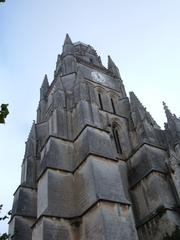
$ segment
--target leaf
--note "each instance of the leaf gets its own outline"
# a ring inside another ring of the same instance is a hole
[[[11,209],[8,213],[8,215],[12,215],[12,211]]]

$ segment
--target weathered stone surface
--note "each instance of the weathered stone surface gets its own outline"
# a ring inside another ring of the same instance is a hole
[[[16,216],[10,221],[9,228],[10,239],[18,240],[22,240],[26,239],[28,240],[32,240],[32,231],[31,227],[35,220],[36,219],[27,218],[20,216]]]
[[[36,225],[33,229],[32,240],[49,240],[49,239],[53,240],[60,239],[73,240],[73,238],[71,229],[71,225],[66,221],[60,220],[58,220],[54,218],[49,218],[43,217]]]
[[[104,225],[105,239],[110,240],[117,239],[126,239],[137,240],[138,238],[136,230],[134,223],[134,221],[132,221],[132,210],[130,206],[117,204],[104,204],[103,202],[102,207],[102,212]]]
[[[29,158],[25,158],[22,165],[21,180],[21,185],[28,187],[35,188],[36,186],[36,171],[35,171],[37,166],[36,165],[36,159],[33,157],[27,157]]]
[[[38,186],[38,216],[42,215],[43,214],[51,216],[64,217],[74,217],[76,214],[77,209],[73,198],[73,178],[72,174],[68,173],[61,172],[56,170],[47,170],[45,174],[43,175],[39,181]]]
[[[74,166],[73,159],[74,146],[73,145],[71,142],[67,141],[52,137],[51,136],[48,140],[48,141],[43,149],[41,154],[40,167],[40,175],[47,167],[57,169],[62,169],[68,171],[72,171]],[[67,160],[68,158],[68,162]]]
[[[159,209],[164,208],[173,208],[176,206],[176,202],[173,195],[172,189],[170,183],[165,175],[157,172],[154,172],[150,174],[134,187],[132,191],[131,190],[132,199],[135,204],[134,206],[136,215],[137,222],[140,223],[147,220],[153,216],[151,215]]]
[[[179,217],[178,213],[177,213],[173,211],[168,211],[168,210],[163,214],[159,214],[157,215],[145,224],[139,227],[138,228],[139,239],[142,240],[146,239],[147,240],[157,240],[172,239],[176,239],[178,240],[179,238],[172,237],[172,235],[179,231],[179,226],[180,224]],[[166,237],[168,236],[169,238]]]
[[[36,190],[29,188],[20,186],[16,192],[15,192],[13,205],[12,212],[12,216],[17,215],[19,215],[27,217],[33,217],[35,218],[37,214],[36,215],[37,207],[37,195]]]
[[[145,144],[131,157],[128,163],[129,165],[129,175],[130,185],[133,186],[136,184],[147,175],[151,172],[154,171],[162,172],[163,173],[167,173],[167,169],[166,164],[167,154],[165,151],[155,147],[150,146]]]
[[[64,172],[56,170],[47,170],[44,175],[40,179],[38,185],[38,216],[44,215],[68,218],[70,218],[82,215],[98,201],[103,200],[122,203],[126,204],[130,204],[129,200],[125,197],[124,189],[123,180],[120,175],[120,171],[119,166],[116,162],[112,163],[112,161],[103,158],[91,156],[83,163],[83,165],[78,168],[74,174]]]
[[[83,132],[79,139],[76,141],[74,145],[76,150],[75,157],[78,161],[78,159],[81,161],[87,157],[87,155],[92,154],[98,155],[109,158],[114,158],[115,156],[113,152],[111,139],[110,138],[109,134],[104,131],[101,130],[88,127],[83,131]]]
[[[130,203],[127,199],[124,192],[124,184],[123,180],[121,176],[119,167],[116,162],[113,162],[106,159],[95,157],[90,157],[92,166],[94,179],[96,192],[98,199],[104,199],[109,201],[125,203],[127,204]]]

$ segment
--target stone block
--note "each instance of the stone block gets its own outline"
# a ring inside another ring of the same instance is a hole
[[[76,105],[76,106],[72,111],[71,115],[71,119],[73,119],[73,121],[71,121],[72,134],[73,138],[76,138],[77,136],[85,126],[84,117],[82,106],[80,102]]]
[[[104,227],[103,218],[102,214],[101,209],[98,204],[95,207],[89,211],[84,217],[83,215],[81,230],[81,235],[80,239],[85,240],[103,240],[105,239],[104,232]]]
[[[104,235],[105,235],[104,239],[107,240],[117,240],[121,239],[132,240],[138,240],[138,238],[134,220],[131,207],[126,205],[116,204],[107,203],[103,203],[101,209],[102,207],[102,212],[104,227]]]
[[[36,166],[36,159],[32,157],[27,157],[29,158],[24,159],[22,166],[21,179],[21,184],[28,187],[35,188],[36,186],[36,174],[35,176],[36,170],[35,172]]]
[[[71,69],[67,70],[70,72],[70,74],[63,76],[61,78],[64,89],[66,89],[66,91],[69,91],[73,89],[75,81],[76,81],[76,75],[75,73],[71,73],[71,72]]]
[[[87,133],[88,142],[89,148],[89,153],[95,154],[98,155],[109,158],[115,158],[115,155],[114,155],[111,141],[110,136],[107,132],[99,130],[99,129],[88,128]]]
[[[130,203],[131,201],[129,188],[128,173],[127,175],[128,171],[127,163],[125,161],[121,160],[118,163],[120,174],[122,181],[124,192],[125,197]]]
[[[162,213],[158,215],[157,215],[146,223],[142,225],[137,228],[138,230],[139,240],[145,240],[143,239],[150,240],[154,240],[175,239],[179,239],[178,237],[180,233],[180,222],[178,213],[175,213],[177,212],[166,210],[163,215]]]
[[[83,216],[82,220],[82,224],[80,226],[80,232],[81,234],[78,239],[85,240],[102,240],[117,240],[121,239],[134,240],[138,240],[137,234],[131,208],[125,205],[120,205],[120,204],[104,202],[105,203],[99,203],[95,206]]]
[[[97,129],[89,127],[87,127],[81,134],[74,144],[74,150],[75,148],[74,155],[75,153],[74,159],[76,159],[76,166],[78,166],[82,161],[86,159],[86,157],[90,154],[99,155],[104,157],[111,158],[115,159],[115,155],[113,151],[112,143],[109,135],[107,132]]]
[[[119,165],[115,162],[102,158],[98,157],[90,156],[88,161],[91,161],[92,169],[94,178],[94,182],[96,191],[96,195],[98,199],[103,199],[109,201],[120,202],[129,204],[130,203],[126,197],[124,191],[123,181],[122,177],[120,173]]]
[[[81,102],[80,100],[76,106],[76,107],[73,111],[72,118],[73,116],[73,134],[75,139],[78,134],[79,134],[86,125],[90,125],[92,126],[94,125],[93,121],[93,117],[92,113],[91,106],[89,103],[89,102],[81,100]]]
[[[33,189],[20,186],[16,192],[15,192],[13,205],[12,212],[12,216],[16,215],[20,215],[30,217],[36,217],[37,205],[37,195],[36,190]]]
[[[153,213],[157,211],[157,209],[164,207],[167,208],[172,208],[176,205],[175,200],[173,196],[171,186],[166,176],[163,174],[156,172],[152,172],[138,184],[133,188],[131,192],[132,200],[134,204],[135,208],[135,213],[138,224],[139,223],[149,219]]]
[[[59,220],[55,218],[48,218],[44,217],[34,226],[32,236],[32,240],[58,240],[56,239],[62,240],[60,239],[67,240],[73,240],[71,228],[70,223],[69,225],[68,221],[63,220]]]
[[[40,179],[38,185],[38,216],[44,214],[50,216],[63,217],[67,218],[80,216],[95,204],[98,200],[102,199],[107,201],[120,202],[130,204],[129,200],[125,196],[123,185],[123,179],[121,178],[119,166],[117,163],[100,157],[89,156],[83,164],[78,168],[74,174],[63,172],[61,171],[48,169],[44,175]]]
[[[47,139],[49,136],[49,125],[47,120],[46,122],[44,122],[36,124],[36,130],[38,142],[38,152],[40,152],[40,150],[45,143]]]
[[[47,167],[55,169],[61,169],[69,171],[72,171],[73,169],[73,145],[71,142],[67,141],[52,137],[51,136],[43,149],[41,154],[40,167],[40,173],[42,173]]]
[[[156,171],[164,173],[168,172],[167,171],[167,170],[165,162],[167,158],[167,155],[165,151],[161,149],[147,145],[143,145],[129,160],[128,162],[129,168],[129,177],[130,185],[131,187],[138,183],[138,182],[152,171]]]
[[[54,107],[59,109],[63,109],[65,106],[65,95],[64,91],[59,89],[58,86],[55,86],[54,99]]]
[[[56,119],[55,121],[56,127],[56,135],[59,137],[66,138],[68,133],[67,127],[68,129],[67,122],[67,113],[63,110],[65,109],[59,109],[59,107],[56,111],[55,109],[56,113],[56,117],[55,115]]]
[[[74,175],[74,182],[72,191],[74,192],[74,202],[76,202],[77,203],[76,208],[78,208],[78,210],[76,214],[79,216],[81,215],[91,207],[97,200],[97,195],[95,185],[94,178],[91,161],[88,158],[85,163],[78,168]]]
[[[124,99],[119,99],[117,102],[117,108],[116,106],[117,111],[116,109],[117,114],[121,115],[122,116],[128,117],[130,112],[130,109],[129,102],[128,98],[122,98]]]
[[[9,225],[9,229],[10,239],[17,240],[32,240],[32,231],[31,227],[33,224],[35,220],[36,219],[31,218],[27,218],[20,216],[16,216],[10,221]]]
[[[48,169],[43,175],[39,181],[38,186],[38,217],[44,214],[49,216],[62,217],[68,218],[73,217],[77,215],[76,213],[78,210],[76,206],[76,201],[75,203],[74,198],[73,175],[69,173],[61,172],[62,171]]]

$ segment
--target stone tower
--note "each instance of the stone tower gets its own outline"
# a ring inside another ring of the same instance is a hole
[[[62,54],[58,55],[53,82],[49,85],[46,74],[40,90],[40,100],[37,112],[37,121],[33,123],[26,145],[25,154],[22,165],[21,183],[14,195],[14,200],[9,232],[12,240],[143,240],[158,240],[171,239],[179,234],[180,220],[179,210],[180,188],[180,119],[171,113],[164,102],[164,106],[168,121],[163,131],[159,127],[137,98],[132,91],[128,99],[119,71],[112,59],[108,56],[108,68],[103,66],[99,57],[93,47],[80,42],[73,43],[67,34],[64,42]]]

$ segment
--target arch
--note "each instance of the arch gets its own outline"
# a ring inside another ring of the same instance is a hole
[[[112,131],[115,144],[117,153],[120,154],[124,153],[122,151],[121,142],[120,144],[119,130],[118,132],[119,128],[118,126],[115,122],[113,125],[112,123]]]
[[[98,97],[100,106],[100,109],[103,109],[102,98],[101,97],[101,93],[98,93]]]
[[[116,113],[116,112],[113,98],[111,96],[111,104],[113,111],[113,113],[117,114]]]
[[[109,92],[110,106],[111,104],[110,108],[111,106],[111,110],[115,115],[118,111],[118,109],[117,106],[118,108],[117,104],[119,97],[119,95],[117,94],[118,93],[112,90],[110,90]]]
[[[103,100],[102,96],[103,94],[106,95],[104,94],[105,90],[103,88],[99,87],[97,87],[97,91],[96,89],[98,98],[99,105],[101,110],[103,110]]]

